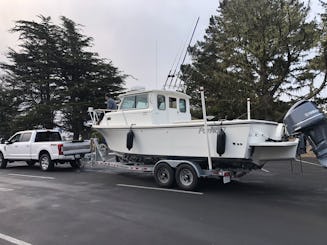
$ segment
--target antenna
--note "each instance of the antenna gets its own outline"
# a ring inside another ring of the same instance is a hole
[[[192,33],[190,40],[186,49],[185,52],[183,60],[180,66],[180,67],[184,64],[188,51],[189,48],[191,44],[192,40],[194,36],[195,31],[197,27],[199,20],[200,17],[198,17]],[[176,87],[176,84],[180,74],[181,70],[179,69],[178,73],[175,79],[174,87]]]
[[[158,42],[156,39],[155,48],[155,68],[156,66],[155,74],[156,88],[158,88]]]

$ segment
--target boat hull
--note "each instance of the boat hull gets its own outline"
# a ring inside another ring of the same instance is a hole
[[[95,124],[94,129],[98,130],[104,137],[110,149],[113,151],[121,154],[151,156],[157,156],[161,158],[173,158],[187,159],[191,158],[204,159],[208,159],[208,149],[203,121],[194,123],[179,123],[166,125],[144,126],[138,125],[131,127],[104,127]],[[208,132],[210,155],[214,162],[220,162],[226,164],[235,162],[242,163],[253,163],[260,167],[268,160],[293,159],[295,156],[297,145],[297,141],[291,142],[268,142],[276,134],[277,123],[265,121],[253,120],[232,120],[234,121],[208,122]],[[217,153],[217,135],[222,129],[226,136],[224,144],[225,151],[221,154]],[[127,149],[127,135],[131,130],[133,133],[133,140],[131,149]]]

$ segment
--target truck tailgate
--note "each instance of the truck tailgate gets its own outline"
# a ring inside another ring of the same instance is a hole
[[[63,145],[63,154],[66,155],[70,155],[83,154],[90,153],[91,150],[90,145],[90,140],[86,140],[84,141],[80,141],[64,142]]]

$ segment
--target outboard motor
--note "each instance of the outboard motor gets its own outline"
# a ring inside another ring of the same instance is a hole
[[[303,100],[298,102],[291,107],[287,113],[284,118],[284,123],[286,127],[288,134],[291,135],[303,133],[308,139],[312,147],[313,151],[317,157],[321,165],[327,168],[327,119],[324,113],[321,112],[313,102]]]

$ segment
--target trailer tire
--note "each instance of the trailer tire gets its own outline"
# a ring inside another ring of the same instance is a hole
[[[175,176],[177,184],[181,189],[188,191],[195,190],[198,185],[199,179],[196,172],[193,167],[188,164],[182,164],[178,166],[176,172],[176,176]]]
[[[8,161],[6,159],[5,160],[3,155],[2,152],[0,152],[0,167],[1,169],[5,169],[7,167],[7,163]]]
[[[173,186],[174,182],[174,170],[169,164],[162,162],[155,166],[154,173],[154,177],[157,184],[162,187],[169,188]]]
[[[49,171],[53,170],[54,166],[54,162],[52,161],[50,156],[49,153],[45,152],[44,152],[40,154],[39,159],[40,166],[41,170],[45,171]]]

